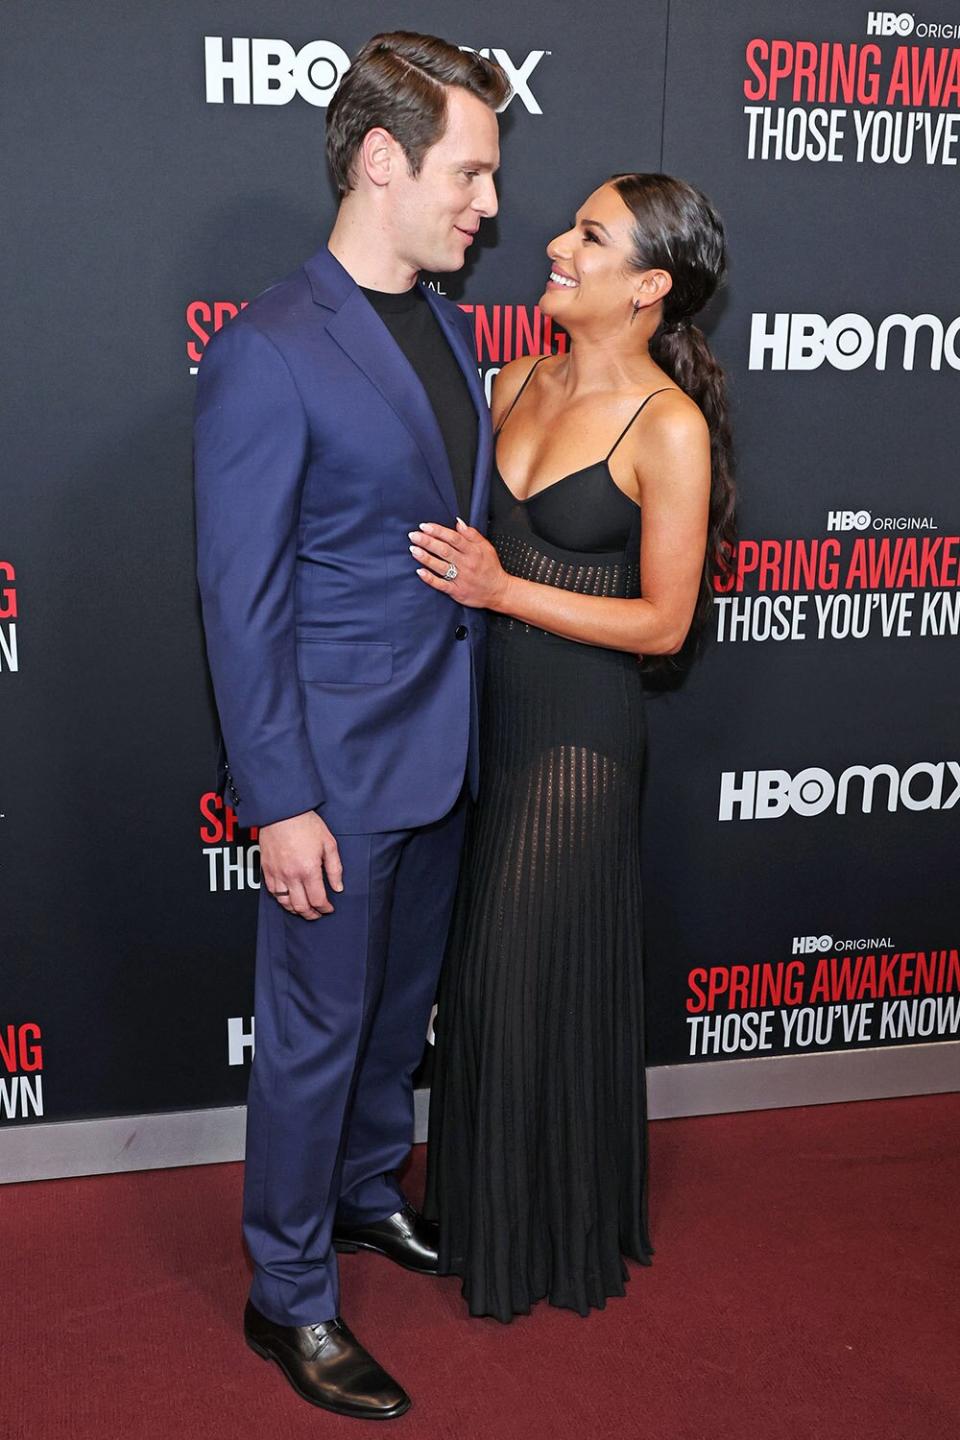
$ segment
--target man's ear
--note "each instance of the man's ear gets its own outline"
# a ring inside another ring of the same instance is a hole
[[[362,140],[358,158],[360,169],[373,184],[381,188],[390,182],[397,160],[397,154],[400,148],[390,132],[380,126],[369,130]]]

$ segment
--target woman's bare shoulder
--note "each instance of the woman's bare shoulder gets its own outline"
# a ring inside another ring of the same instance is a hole
[[[681,389],[671,387],[650,398],[636,425],[632,426],[625,448],[639,481],[655,479],[659,484],[668,479],[670,486],[689,486],[696,490],[709,481],[711,465],[711,436],[706,420],[697,404]]]
[[[533,368],[543,357],[539,355],[526,355],[509,362],[499,370],[494,380],[491,396],[491,407],[493,422],[495,427],[500,423]]]

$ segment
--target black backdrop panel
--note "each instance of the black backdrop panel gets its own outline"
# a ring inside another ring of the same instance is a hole
[[[8,4],[3,66],[7,275],[0,604],[2,922],[0,1012],[0,1124],[240,1103],[249,1055],[257,850],[212,793],[215,726],[193,581],[190,427],[194,371],[210,330],[322,244],[334,210],[323,164],[324,101],[340,60],[377,29],[406,26],[500,52],[520,81],[502,124],[501,210],[462,274],[434,280],[476,315],[484,373],[529,345],[563,343],[536,330],[546,243],[610,171],[664,168],[704,186],[728,223],[732,274],[706,325],[730,376],[743,495],[744,587],[717,605],[727,631],[680,690],[651,700],[651,757],[644,801],[650,1063],[755,1053],[761,1031],[772,1053],[956,1036],[956,983],[938,958],[930,975],[905,955],[951,953],[960,929],[949,861],[956,852],[956,583],[948,538],[960,532],[955,486],[958,273],[952,41],[869,34],[861,5],[656,3],[487,5],[357,4],[348,14],[318,3],[173,3],[127,12],[106,1]],[[865,44],[887,88],[861,98],[817,101],[818,74],[791,93],[794,62],[848,64]],[[922,67],[932,45],[937,99],[887,94],[896,65]],[[787,148],[833,124],[837,159],[775,159],[778,132]],[[925,141],[905,163],[871,157],[906,126]],[[908,366],[899,316],[927,316]],[[823,564],[818,577],[790,573],[800,543]],[[853,768],[878,766],[871,805]],[[776,615],[798,638],[760,639]],[[884,1016],[884,984],[908,1009]],[[748,156],[751,123],[771,154]],[[868,144],[858,161],[855,110]],[[866,622],[864,638],[834,638]]]
[[[773,1008],[768,1037],[772,1053],[958,1035],[956,959],[960,919],[952,873],[958,838],[957,771],[957,578],[960,514],[954,485],[958,354],[935,369],[934,333],[944,335],[960,310],[960,265],[955,244],[957,171],[915,150],[909,163],[858,158],[857,128],[918,126],[931,108],[887,100],[898,63],[910,74],[932,44],[937,67],[955,65],[957,50],[915,36],[871,37],[863,6],[738,0],[720,8],[685,4],[671,6],[664,127],[664,168],[704,187],[725,218],[731,251],[730,284],[712,308],[711,338],[729,371],[742,496],[743,588],[720,601],[714,647],[681,692],[655,701],[645,817],[649,1019],[654,1061],[756,1053],[743,1012]],[[895,315],[935,318],[918,336],[912,369],[904,368],[904,329],[892,328],[883,369],[868,336]],[[776,333],[810,315],[817,367],[802,369],[802,346],[751,350],[751,335]],[[724,771],[734,787],[789,785],[789,803],[731,804],[731,819],[720,819]],[[883,764],[897,770],[895,809],[888,809],[891,775],[877,775],[871,811],[863,810],[864,780],[844,771]],[[801,136],[832,125],[846,136],[831,159],[802,151]],[[692,971],[712,971],[716,1006],[708,1010],[688,981]],[[958,97],[944,88],[931,120],[956,128]],[[824,564],[811,576],[793,570],[799,541]],[[844,99],[844,72],[863,66],[862,101]],[[726,990],[733,965],[750,972],[746,1000]],[[938,953],[932,980],[907,955]],[[936,551],[926,576],[910,562],[925,546]],[[752,985],[771,984],[772,1004],[751,1003]],[[750,156],[751,124],[769,136],[766,160],[758,138]],[[938,771],[906,779],[910,767],[924,762]],[[793,92],[798,61],[814,71]],[[938,799],[940,808],[909,809],[909,802]],[[869,576],[870,557],[888,573]]]

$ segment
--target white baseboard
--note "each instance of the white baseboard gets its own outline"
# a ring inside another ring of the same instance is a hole
[[[867,1100],[960,1091],[960,1040],[927,1044],[684,1064],[647,1070],[649,1119]],[[244,1152],[245,1107],[237,1106],[97,1119],[0,1127],[0,1183],[7,1183],[242,1160]],[[416,1092],[415,1140],[425,1141],[429,1092]]]

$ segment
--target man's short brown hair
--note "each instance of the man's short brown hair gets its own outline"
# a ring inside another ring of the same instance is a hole
[[[502,68],[496,63],[435,37],[405,31],[376,35],[361,48],[341,82],[328,107],[326,129],[327,160],[341,196],[353,188],[352,168],[365,135],[374,127],[383,127],[402,147],[412,175],[419,175],[426,151],[442,137],[446,122],[447,86],[460,86],[497,111],[510,96],[510,85]]]

